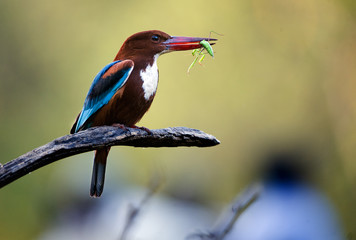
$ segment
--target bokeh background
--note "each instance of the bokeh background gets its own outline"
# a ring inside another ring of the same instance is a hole
[[[356,221],[355,194],[356,182],[356,5],[354,0],[301,0],[297,1],[273,0],[168,1],[88,1],[0,0],[0,160],[2,164],[69,132],[70,128],[82,105],[93,78],[100,69],[113,59],[124,40],[135,32],[151,29],[158,29],[173,35],[207,37],[212,30],[225,35],[213,35],[220,40],[214,47],[215,58],[206,57],[201,68],[198,64],[187,75],[187,69],[193,59],[190,52],[170,53],[159,58],[160,81],[156,98],[150,110],[139,124],[149,128],[184,126],[200,129],[217,137],[221,142],[220,146],[209,148],[143,149],[117,146],[110,152],[105,190],[102,199],[89,199],[89,190],[93,153],[86,153],[62,160],[40,169],[16,181],[0,190],[0,239],[39,239],[51,229],[55,228],[62,216],[67,213],[66,218],[83,222],[86,217],[97,218],[87,212],[96,210],[114,196],[125,197],[124,191],[140,188],[144,190],[150,178],[157,170],[165,175],[165,183],[160,194],[166,198],[188,202],[202,206],[216,214],[244,188],[259,178],[257,172],[265,155],[272,151],[282,149],[305,149],[313,155],[310,166],[314,186],[328,198],[338,216],[346,235],[355,237]],[[138,201],[140,194],[126,201]],[[174,226],[174,216],[170,216],[169,223]]]

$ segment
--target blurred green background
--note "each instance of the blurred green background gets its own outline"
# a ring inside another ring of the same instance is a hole
[[[2,164],[69,132],[71,125],[81,108],[90,85],[97,72],[114,58],[124,40],[132,34],[143,30],[158,29],[173,35],[206,37],[211,30],[224,34],[214,46],[215,58],[206,57],[203,67],[196,65],[188,75],[187,69],[193,59],[190,52],[170,53],[159,58],[160,81],[156,98],[150,110],[139,124],[149,128],[184,126],[200,129],[214,135],[221,141],[221,145],[211,148],[143,149],[124,147],[113,147],[109,157],[106,187],[103,198],[89,201],[102,201],[111,189],[133,184],[145,186],[154,169],[162,169],[167,179],[163,194],[181,195],[204,202],[228,203],[242,189],[256,178],[254,174],[260,163],[259,158],[269,149],[303,145],[311,149],[318,160],[314,170],[316,183],[338,210],[346,232],[355,234],[356,218],[355,198],[356,176],[356,3],[351,0],[305,0],[293,1],[277,0],[261,1],[255,0],[187,1],[88,1],[0,0],[0,158]],[[0,190],[0,239],[35,239],[51,221],[55,212],[78,196],[88,198],[93,154],[85,153],[54,163],[20,179]]]

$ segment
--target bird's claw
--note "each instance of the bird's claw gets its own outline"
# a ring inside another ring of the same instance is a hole
[[[118,123],[116,123],[112,124],[113,127],[117,127],[125,131],[128,131],[128,127],[126,125]]]
[[[131,127],[134,127],[132,128],[140,129],[146,131],[149,135],[153,135],[152,131],[151,130],[147,128],[142,126],[140,127],[139,127],[135,125]]]

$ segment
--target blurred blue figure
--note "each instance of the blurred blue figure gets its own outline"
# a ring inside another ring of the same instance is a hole
[[[308,177],[311,170],[310,161],[303,160],[299,154],[283,153],[278,153],[269,158],[266,165],[262,170],[263,179],[261,192],[257,200],[245,210],[237,220],[231,232],[226,236],[225,240],[338,240],[345,239],[335,212],[325,196],[307,183]]]

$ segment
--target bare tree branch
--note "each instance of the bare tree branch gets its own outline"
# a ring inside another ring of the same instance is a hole
[[[233,228],[234,225],[240,216],[252,203],[256,201],[259,196],[261,192],[261,185],[254,185],[246,190],[241,194],[237,198],[233,203],[230,211],[226,212],[213,230],[208,232],[200,232],[191,234],[187,236],[187,239],[198,238],[201,240],[223,240],[226,236]]]
[[[137,147],[167,147],[190,146],[203,147],[214,146],[220,143],[214,136],[205,133],[199,130],[182,127],[159,129],[151,130],[152,134],[148,134],[145,130],[133,128],[128,128],[124,130],[120,128],[107,126],[93,128],[73,134],[68,135],[58,138],[19,157],[3,165],[0,164],[0,188],[33,171],[46,165],[61,159],[78,154],[94,150],[101,147],[121,145]]]

